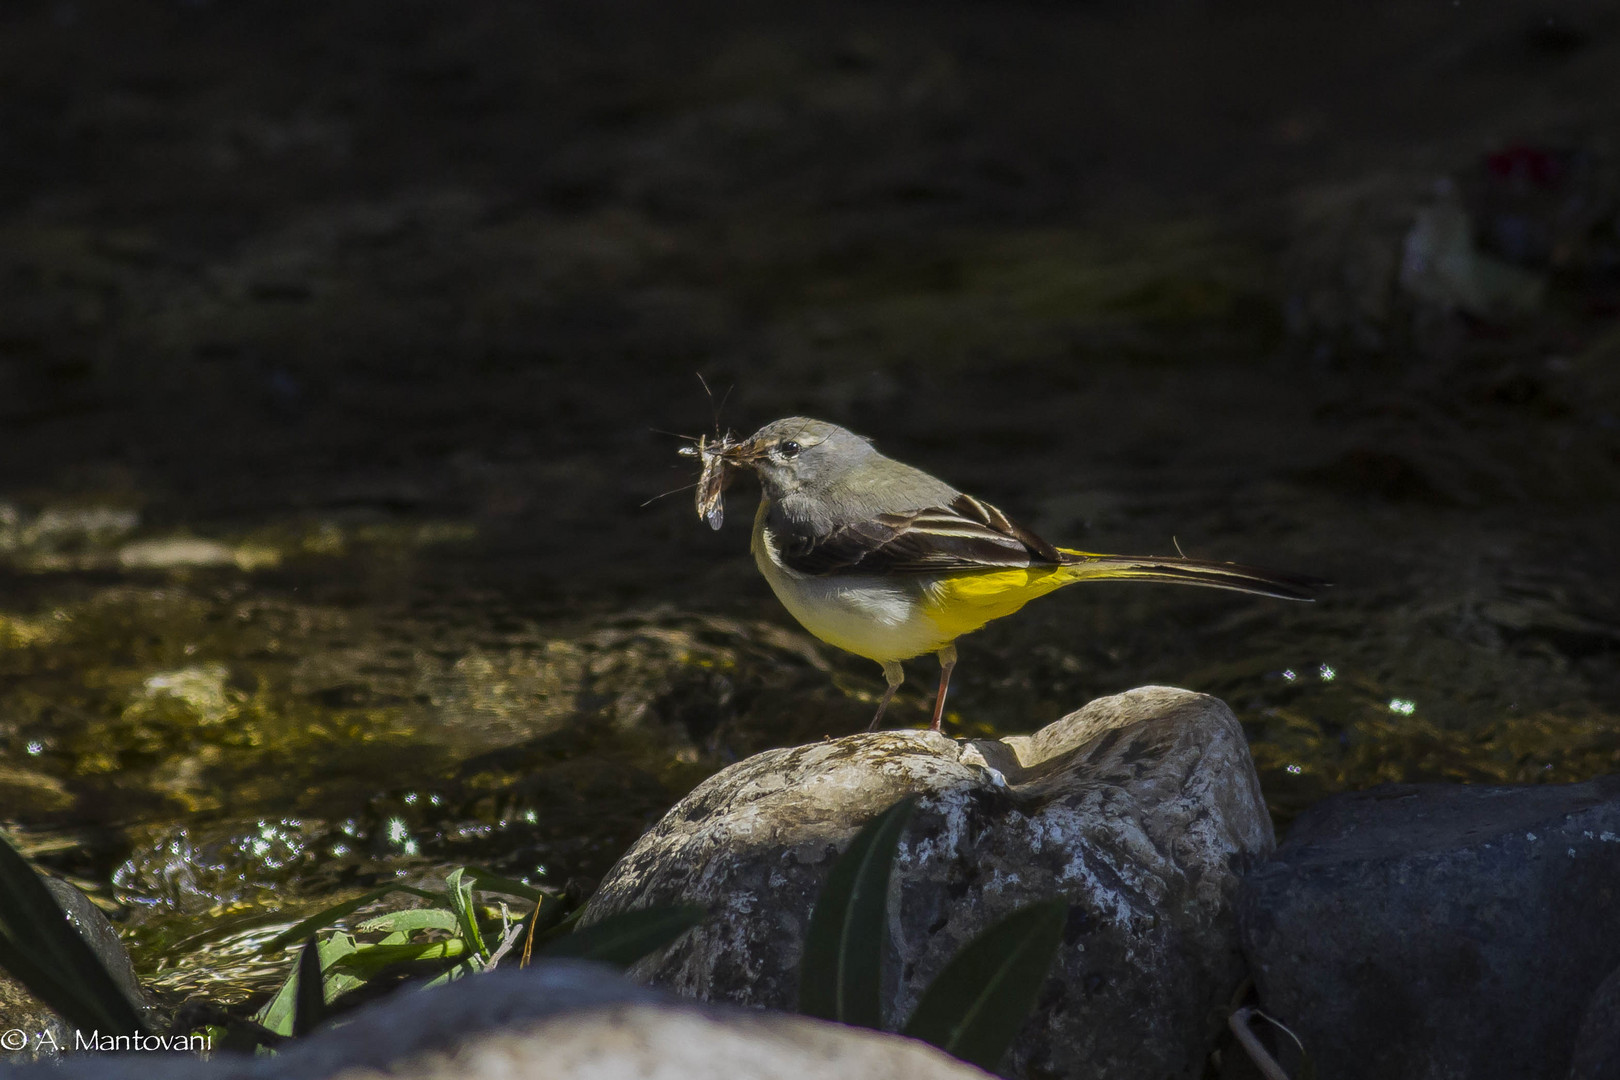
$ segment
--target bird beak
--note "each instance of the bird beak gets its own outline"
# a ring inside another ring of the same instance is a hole
[[[766,447],[757,441],[747,440],[731,445],[720,451],[719,456],[730,465],[739,466],[751,466],[766,456]]]

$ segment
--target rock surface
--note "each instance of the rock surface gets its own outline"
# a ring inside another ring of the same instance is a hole
[[[1620,1075],[1620,968],[1604,980],[1589,1002],[1576,1039],[1568,1080],[1612,1080]]]
[[[1395,785],[1334,797],[1302,815],[1273,859],[1247,876],[1239,904],[1244,943],[1264,1007],[1302,1037],[1323,1080],[1416,1080],[1566,1077],[1583,1012],[1604,979],[1620,964],[1620,932],[1613,914],[1620,895],[1620,776],[1578,784],[1519,786]]]
[[[223,1053],[211,1059],[151,1053],[78,1055],[52,1065],[0,1067],[3,1080],[311,1080],[393,1077],[414,1080],[499,1080],[544,1076],[548,1080],[610,1080],[723,1076],[736,1080],[768,1080],[789,1075],[799,1080],[885,1080],[900,1076],[922,1080],[973,1080],[987,1075],[919,1042],[803,1018],[684,1003],[631,984],[607,968],[575,962],[556,962],[521,971],[499,971],[420,993],[405,992],[369,1007],[338,1028],[320,1031],[268,1058]]]
[[[834,859],[861,825],[908,793],[924,796],[902,840],[891,888],[891,940],[885,999],[889,1024],[898,1027],[947,960],[988,925],[1026,903],[1061,894],[1073,904],[1060,951],[1033,1015],[1008,1056],[1013,1076],[1197,1077],[1226,1001],[1244,975],[1232,908],[1237,864],[1271,850],[1272,831],[1240,726],[1223,702],[1183,690],[1149,687],[1096,701],[1031,736],[960,743],[927,731],[885,731],[759,754],[720,773],[693,791],[637,843],[605,878],[587,919],[654,904],[691,901],[709,907],[711,918],[637,974],[701,999],[783,1008],[794,1006],[800,952],[813,902]]]

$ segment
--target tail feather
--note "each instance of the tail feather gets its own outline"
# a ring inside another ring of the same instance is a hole
[[[1132,557],[1094,554],[1059,548],[1066,572],[1074,580],[1130,579],[1177,583],[1242,592],[1283,599],[1311,601],[1331,584],[1326,580],[1306,575],[1265,569],[1237,564],[1167,556]]]

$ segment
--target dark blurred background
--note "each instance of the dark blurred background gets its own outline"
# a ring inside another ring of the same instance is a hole
[[[1615,565],[1620,476],[1620,12],[1601,2],[769,3],[59,3],[0,8],[0,812],[41,860],[87,885],[152,936],[145,964],[174,966],[191,919],[229,909],[259,918],[388,872],[476,859],[553,882],[599,873],[646,822],[704,774],[755,749],[861,728],[880,684],[875,667],[811,642],[776,605],[746,555],[752,493],[734,488],[725,531],[710,533],[679,488],[695,477],[673,434],[742,430],[794,412],[831,419],[1000,506],[1055,541],[1093,550],[1192,554],[1316,572],[1339,584],[1309,607],[1163,587],[1103,585],[1051,598],[965,642],[950,722],[962,734],[1031,730],[1099,695],[1158,680],[1225,696],[1246,724],[1279,823],[1325,792],[1391,779],[1568,780],[1614,770],[1620,758],[1620,578]],[[924,692],[909,690],[896,722],[925,720]]]

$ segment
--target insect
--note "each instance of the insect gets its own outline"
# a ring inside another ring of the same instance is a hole
[[[684,456],[700,458],[703,469],[696,485],[695,504],[699,517],[717,531],[722,527],[724,516],[724,490],[730,479],[730,469],[722,455],[736,444],[729,432],[711,442],[707,436],[700,436],[694,445],[682,447],[678,452]]]

